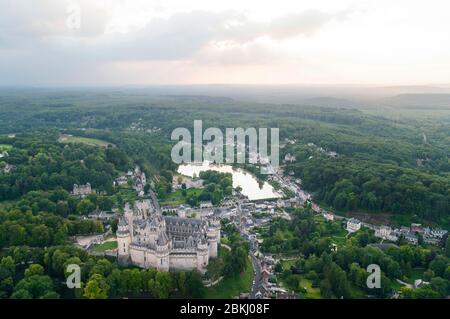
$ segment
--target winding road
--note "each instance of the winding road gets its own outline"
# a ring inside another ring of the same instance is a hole
[[[260,264],[258,260],[255,256],[253,252],[251,252],[250,255],[251,258],[254,271],[253,276],[253,281],[251,290],[249,298],[252,299],[256,299],[256,294],[259,290],[261,281],[261,268]]]

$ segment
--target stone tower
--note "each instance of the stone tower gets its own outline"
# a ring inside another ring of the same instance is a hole
[[[166,234],[165,232],[161,232],[156,242],[156,266],[157,270],[162,271],[169,271],[169,264],[170,266],[169,255],[170,252],[169,247],[169,239]]]
[[[200,271],[205,271],[205,269],[209,262],[209,251],[208,244],[206,240],[202,240],[197,246],[197,269]]]
[[[207,234],[208,238],[209,253],[209,257],[214,258],[218,256],[218,244],[220,241],[220,227],[221,229],[220,221],[214,219],[209,222],[209,226]]]
[[[120,218],[118,225],[117,235],[118,251],[118,259],[119,263],[123,264],[127,264],[129,260],[130,257],[129,246],[131,243],[131,235],[129,230],[129,226],[127,222],[124,218]]]

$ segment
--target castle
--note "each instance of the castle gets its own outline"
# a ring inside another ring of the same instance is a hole
[[[81,196],[83,197],[92,193],[93,191],[90,183],[88,183],[84,185],[80,185],[74,184],[73,187],[72,195],[75,196]]]
[[[218,251],[218,243],[220,239],[220,222],[215,219],[203,220],[205,219],[184,218],[169,216],[163,216],[152,204],[150,200],[137,201],[132,209],[128,203],[125,207],[124,217],[120,218],[117,231],[118,251],[118,261],[123,264],[132,264],[144,268],[155,268],[161,271],[178,270],[191,270],[195,269],[204,272],[209,262],[209,258],[217,257]]]

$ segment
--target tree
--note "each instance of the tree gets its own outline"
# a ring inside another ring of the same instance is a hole
[[[19,225],[15,224],[10,226],[8,230],[9,244],[11,246],[19,246],[24,244],[26,240],[26,232],[25,228]]]
[[[32,246],[47,246],[49,242],[50,238],[49,230],[47,226],[45,225],[39,225],[34,227],[33,228],[31,234],[30,242]]]
[[[10,295],[13,290],[14,286],[14,281],[12,277],[5,277],[7,278],[2,278],[0,281],[0,299],[6,299]],[[1,273],[0,272],[0,277],[3,277]]]
[[[237,246],[239,247],[232,247],[231,251],[227,256],[225,260],[224,273],[227,276],[232,276],[237,275],[244,271],[247,266],[247,251],[241,246]]]
[[[324,267],[324,275],[329,281],[331,285],[331,288],[335,296],[339,298],[343,297],[344,298],[349,298],[351,295],[350,288],[348,283],[346,274],[336,263],[332,262],[331,264]]]
[[[11,299],[33,299],[33,297],[30,292],[24,289],[20,289],[16,291],[11,295]]]
[[[436,275],[441,277],[444,276],[445,272],[449,262],[447,258],[441,255],[438,255],[430,264],[430,269],[433,270]]]
[[[48,276],[42,275],[32,275],[19,281],[15,288],[15,293],[19,291],[24,290],[28,292],[34,299],[39,299],[45,297],[49,293],[54,293],[53,287],[53,283],[52,279]],[[24,292],[19,293],[22,295]]]
[[[44,269],[41,265],[37,264],[32,264],[24,271],[25,278],[28,278],[35,275],[44,275]]]
[[[107,299],[110,287],[103,276],[99,274],[93,274],[87,283],[85,288],[84,291],[84,297],[88,298],[89,299]]]
[[[445,271],[445,278],[450,281],[450,266],[447,266],[446,270]]]
[[[370,242],[370,238],[368,233],[366,231],[362,231],[364,232],[360,232],[357,236],[357,239],[360,246],[364,247]]]
[[[204,287],[202,281],[201,275],[197,272],[196,271],[192,271],[188,273],[187,272],[186,281],[186,285],[185,296],[188,296],[192,298],[199,299],[203,297],[205,293]]]
[[[449,258],[450,258],[450,236],[448,236],[446,240],[445,247],[445,256]]]
[[[162,299],[166,299],[170,296],[169,295],[173,288],[173,284],[172,279],[169,273],[165,272],[158,272],[156,275],[156,281],[158,282],[160,291],[159,292],[159,298]]]
[[[141,272],[137,269],[132,269],[129,275],[128,282],[128,287],[130,291],[134,294],[139,295],[142,291],[142,281]]]
[[[98,201],[98,205],[101,210],[106,211],[111,211],[113,207],[114,203],[112,199],[109,197],[100,197]]]
[[[82,199],[77,205],[76,209],[79,214],[81,214],[85,215],[91,212],[96,208],[94,204],[88,199]]]
[[[275,269],[275,272],[281,273],[283,270],[282,264],[279,262],[275,265],[274,271]]]
[[[53,244],[56,245],[60,245],[64,244],[68,234],[68,229],[66,225],[64,224],[57,228],[57,229],[53,236]]]
[[[12,257],[10,256],[6,256],[1,259],[0,266],[1,269],[7,271],[7,276],[9,276],[14,277],[15,273],[15,267],[16,269],[15,263]]]
[[[449,281],[440,277],[436,277],[432,278],[430,283],[432,288],[438,293],[439,293],[440,297],[442,298],[446,297],[449,293],[450,288],[450,284]]]
[[[123,292],[123,284],[121,280],[121,271],[118,269],[113,269],[112,271],[107,278],[107,282],[110,287],[110,295],[112,296],[116,296]]]
[[[329,299],[333,297],[333,294],[331,285],[328,279],[325,279],[321,281],[320,288],[321,294],[323,298],[325,298]]]

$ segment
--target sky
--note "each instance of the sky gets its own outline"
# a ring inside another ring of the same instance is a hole
[[[258,84],[397,85],[422,85],[450,83],[450,2],[445,0],[374,0],[280,0],[274,1],[252,0],[51,0],[0,0],[0,86],[86,86],[188,84]]]

